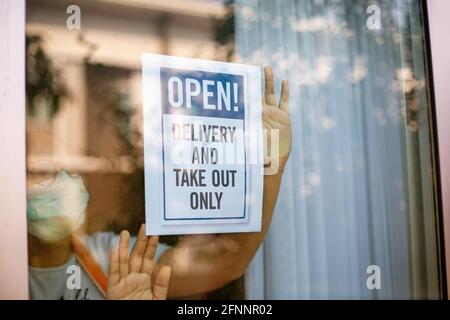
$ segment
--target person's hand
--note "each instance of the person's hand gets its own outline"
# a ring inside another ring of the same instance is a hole
[[[288,80],[282,80],[281,93],[279,103],[277,103],[275,92],[274,82],[272,70],[269,66],[264,68],[265,82],[265,93],[262,106],[262,121],[263,129],[266,129],[267,138],[265,146],[265,166],[270,165],[273,170],[277,171],[279,166],[283,168],[288,159],[291,149],[291,123],[288,109],[289,99],[289,95]],[[271,134],[272,130],[279,130],[279,145],[277,146],[271,139]],[[272,150],[273,147],[278,148],[278,150]],[[278,159],[278,164],[273,162],[276,162]]]
[[[147,237],[145,234],[145,225],[142,225],[137,237],[136,243],[129,257],[128,251],[130,236],[127,230],[120,233],[119,248],[112,248],[110,256],[108,280],[107,299],[146,300],[163,300],[167,298],[171,269],[166,266],[162,267],[156,275],[154,283],[152,285],[152,275],[155,263],[154,258],[158,243],[158,236]]]

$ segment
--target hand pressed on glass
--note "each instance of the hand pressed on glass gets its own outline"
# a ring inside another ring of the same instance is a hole
[[[283,169],[289,157],[291,149],[291,123],[288,109],[289,103],[289,95],[288,80],[282,80],[280,99],[278,104],[275,93],[275,88],[272,69],[269,67],[264,67],[265,83],[265,93],[262,105],[262,125],[267,135],[264,153],[265,157],[264,162],[266,165],[270,163],[274,174],[278,173],[279,165]],[[278,144],[271,140],[271,139],[275,130],[277,130],[279,139]]]
[[[171,271],[170,267],[164,266],[158,270],[157,274],[153,274],[155,264],[154,259],[158,243],[158,236],[147,237],[145,234],[145,226],[144,223],[141,227],[137,237],[136,243],[130,255],[128,250],[130,238],[128,231],[121,231],[118,249],[113,247],[110,253],[110,258],[108,280],[107,299],[155,300],[163,300],[167,298],[169,284]]]

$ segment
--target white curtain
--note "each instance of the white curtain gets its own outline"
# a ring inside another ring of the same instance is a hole
[[[358,298],[362,299],[417,298],[433,298],[439,295],[439,282],[435,215],[428,116],[428,107],[420,1],[406,0],[379,1],[343,0],[237,0],[235,4],[235,39],[239,62],[273,66],[279,89],[281,79],[289,79],[291,95],[290,110],[293,129],[293,150],[284,175],[281,193],[268,237],[249,268],[246,278],[246,298],[297,299]],[[381,273],[381,290],[368,290],[366,283],[368,265],[379,265]],[[372,30],[367,27],[367,6],[378,3],[381,15],[381,30]]]

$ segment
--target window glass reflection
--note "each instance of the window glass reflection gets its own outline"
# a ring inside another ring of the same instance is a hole
[[[378,9],[367,12],[373,1],[273,0],[231,1],[181,0],[172,5],[156,1],[82,1],[28,0],[27,5],[27,160],[30,297],[37,299],[104,299],[108,285],[108,274],[112,275],[112,297],[157,298],[164,291],[144,290],[132,296],[117,289],[121,279],[134,272],[165,282],[169,273],[162,265],[172,266],[168,298],[187,297],[203,299],[270,298],[274,299],[383,298],[439,298],[441,281],[437,226],[427,66],[422,12],[419,0],[398,0],[380,3]],[[142,52],[271,66],[273,71],[266,69],[265,80],[273,78],[277,106],[281,95],[283,78],[289,82],[289,106],[292,140],[285,136],[291,153],[281,182],[281,174],[265,181],[265,228],[261,234],[174,236],[146,239],[142,234],[141,225],[144,221],[144,197],[141,56]],[[66,8],[74,3],[81,8],[80,30],[68,28]],[[371,265],[380,268],[381,289],[371,290],[366,282]],[[113,269],[127,258],[129,270]],[[372,15],[379,13],[380,26]],[[281,190],[275,210],[278,188],[281,184]],[[126,248],[137,250],[125,255]]]

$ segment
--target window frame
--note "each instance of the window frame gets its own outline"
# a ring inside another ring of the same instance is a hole
[[[423,8],[425,19],[425,29],[428,49],[427,55],[431,65],[429,66],[430,84],[430,93],[432,109],[432,116],[434,136],[435,161],[437,170],[436,175],[436,184],[438,191],[438,207],[439,219],[438,234],[440,237],[440,242],[441,252],[444,252],[445,257],[442,257],[441,266],[442,282],[446,284],[446,288],[443,288],[445,300],[450,298],[450,253],[450,126],[446,122],[450,117],[450,92],[447,88],[448,78],[450,75],[450,60],[447,59],[450,55],[450,43],[448,43],[444,30],[449,30],[450,24],[446,13],[450,11],[450,2],[443,0],[423,0]]]
[[[0,0],[0,38],[2,42],[0,49],[0,103],[2,114],[0,118],[0,135],[2,142],[2,157],[0,161],[0,264],[0,280],[1,286],[0,299],[28,299],[28,278],[26,200],[26,180],[25,103],[25,0]]]

